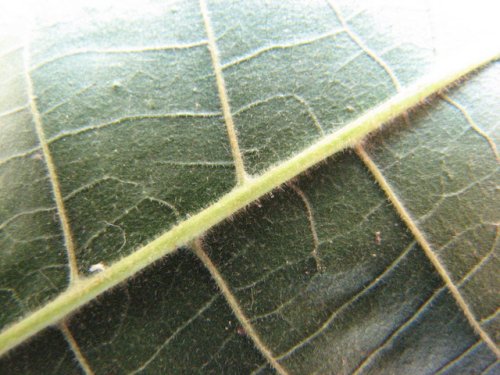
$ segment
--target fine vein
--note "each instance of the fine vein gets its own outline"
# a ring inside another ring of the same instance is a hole
[[[357,375],[362,374],[365,369],[369,368],[370,364],[371,364],[373,359],[382,352],[390,345],[392,341],[409,328],[432,304],[439,295],[446,290],[444,286],[434,291],[432,295],[422,304],[418,308],[409,318],[394,331],[387,336],[384,340],[380,346],[373,351],[352,371],[352,375]]]
[[[207,44],[207,41],[203,40],[201,41],[180,44],[160,45],[153,45],[142,47],[126,46],[119,48],[89,49],[82,49],[74,50],[45,61],[43,61],[37,65],[32,67],[31,71],[37,70],[47,65],[69,57],[88,54],[127,54],[151,52],[159,52],[172,50],[173,51],[183,49],[189,49],[203,46]]]
[[[395,208],[398,213],[421,247],[445,283],[458,305],[462,310],[465,316],[474,330],[495,354],[500,359],[500,350],[488,334],[481,326],[475,317],[471,309],[452,280],[450,275],[432,248],[430,244],[390,185],[382,174],[378,167],[373,161],[362,147],[355,147],[356,153],[369,169],[373,176]]]
[[[213,306],[214,302],[219,298],[219,293],[213,297],[203,306],[190,318],[179,326],[175,331],[171,333],[146,361],[139,367],[128,373],[130,375],[134,375],[145,370],[151,363],[157,359],[161,352],[177,338],[184,330],[195,322],[206,311]]]
[[[397,258],[392,261],[386,268],[367,285],[365,286],[331,313],[318,329],[284,352],[280,354],[277,358],[281,360],[288,358],[302,348],[310,343],[326,331],[338,317],[357,301],[368,293],[387,278],[399,267],[401,263],[406,257],[415,247],[415,241],[411,241]]]
[[[173,252],[179,247],[188,243],[241,209],[335,153],[359,143],[369,134],[434,94],[441,91],[452,83],[484,65],[498,58],[500,56],[496,53],[486,56],[482,56],[472,61],[463,61],[456,67],[446,67],[418,83],[407,88],[335,132],[329,134],[301,152],[240,185],[206,208],[186,219],[136,251],[111,265],[103,271],[90,277],[82,278],[53,300],[5,329],[0,335],[0,355],[8,351],[43,329],[57,323],[99,295],[127,279],[165,255]]]
[[[347,34],[351,39],[355,43],[360,47],[363,52],[367,55],[385,71],[389,77],[393,85],[397,92],[400,92],[402,87],[396,75],[390,66],[370,48],[363,41],[352,29],[338,8],[332,0],[326,0],[331,8]],[[403,113],[404,119],[407,125],[410,125],[409,117],[407,113]]]
[[[203,249],[201,240],[197,239],[192,246],[195,253],[208,270],[231,308],[234,314],[244,329],[248,337],[250,337],[256,347],[262,354],[273,368],[281,375],[287,375],[288,373],[284,367],[279,363],[270,350],[262,341],[260,337],[239,305],[239,303],[221,274]]]
[[[497,149],[496,145],[494,141],[485,131],[480,128],[472,118],[464,106],[459,103],[451,98],[447,94],[440,94],[441,98],[448,102],[448,103],[456,108],[460,111],[467,121],[473,130],[475,131],[486,140],[490,147],[495,157],[497,162],[500,162],[500,156]]]
[[[448,370],[456,365],[457,365],[463,360],[480,346],[482,342],[483,341],[479,340],[477,342],[470,346],[456,357],[444,365],[435,372],[435,375],[441,375],[447,373],[449,374]]]
[[[242,184],[248,179],[239,145],[233,118],[231,111],[226,87],[219,56],[219,52],[216,44],[216,40],[209,16],[207,5],[205,0],[200,0],[200,5],[208,40],[208,46],[216,79],[217,87],[228,135],[230,145],[234,161],[236,171],[236,175],[238,184]]]
[[[377,56],[377,54],[368,47],[362,40],[349,26],[342,14],[332,0],[327,0],[328,4],[332,9],[343,28],[343,29],[348,35],[365,53],[385,70],[389,76],[397,91],[401,91],[401,86],[399,81],[396,77],[390,66]]]
[[[29,43],[26,43],[24,51],[24,64],[25,78],[27,86],[27,93],[29,100],[29,104],[35,126],[36,131],[42,150],[43,155],[47,168],[60,223],[62,228],[67,255],[69,266],[69,279],[70,285],[78,280],[78,270],[74,243],[68,217],[66,211],[58,177],[56,169],[49,146],[47,142],[42,123],[41,115],[37,107],[33,84],[29,71],[30,56],[29,51]]]
[[[319,244],[319,238],[317,233],[316,224],[314,216],[314,212],[311,204],[308,198],[304,192],[294,183],[289,183],[289,185],[302,201],[306,212],[312,237],[313,249],[311,253],[316,263],[317,271],[321,272],[324,270],[324,266],[318,252]]]

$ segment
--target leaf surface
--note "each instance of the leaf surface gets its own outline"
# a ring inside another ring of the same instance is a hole
[[[219,2],[142,3],[111,8],[96,2],[81,9],[59,6],[37,16],[30,28],[29,44],[17,34],[2,38],[0,170],[2,178],[0,188],[0,324],[5,328],[45,305],[82,277],[90,276],[143,247],[165,231],[228,194],[241,179],[237,160],[240,156],[246,176],[257,177],[350,123],[425,75],[443,56],[447,39],[445,21],[455,19],[452,13],[441,14],[415,3],[407,9],[398,5],[288,2],[230,4]],[[0,358],[1,373],[271,373],[495,373],[499,339],[498,318],[498,142],[500,65],[494,62],[447,92],[415,108],[351,150],[328,159],[211,229],[192,249],[183,247],[91,302],[62,323],[44,331]],[[463,49],[471,48],[466,34],[460,35]]]

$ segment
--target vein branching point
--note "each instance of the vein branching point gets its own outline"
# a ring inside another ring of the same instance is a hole
[[[81,278],[55,299],[5,329],[0,335],[0,354],[5,353],[47,327],[57,324],[99,295],[126,280],[165,255],[173,252],[180,246],[187,244],[200,236],[211,228],[294,177],[339,151],[357,144],[373,131],[380,129],[383,125],[414,107],[429,97],[440,92],[457,80],[462,79],[471,72],[499,57],[498,52],[469,61],[463,61],[454,67],[448,66],[414,85],[410,86],[388,100],[337,131],[328,135],[296,155],[274,166],[259,176],[246,180],[211,205],[178,224],[154,240],[113,264],[100,273],[88,278]]]

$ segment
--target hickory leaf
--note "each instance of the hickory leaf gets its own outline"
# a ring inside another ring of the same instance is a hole
[[[498,134],[500,91],[498,32],[491,3],[462,8],[454,3],[306,1],[202,1],[67,2],[56,1],[17,8],[9,4],[0,19],[0,262],[0,374],[251,373],[307,374],[494,373],[499,372],[498,263]]]

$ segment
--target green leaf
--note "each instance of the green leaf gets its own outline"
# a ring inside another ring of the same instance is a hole
[[[468,28],[462,32],[460,6],[425,8],[419,3],[394,4],[311,2],[139,2],[135,4],[90,3],[80,7],[59,2],[34,6],[32,19],[8,6],[0,36],[0,298],[0,373],[253,373],[494,373],[498,371],[498,286],[498,140],[500,69],[492,9],[485,6],[467,7]],[[483,66],[444,93],[450,83]]]

